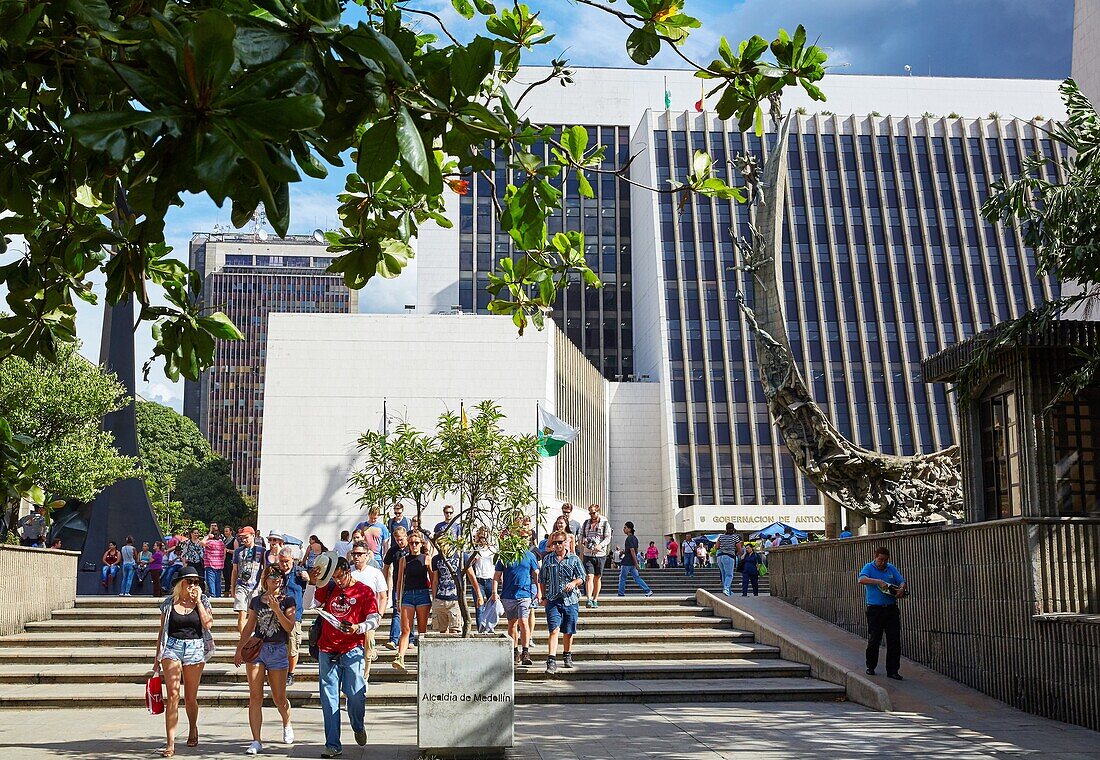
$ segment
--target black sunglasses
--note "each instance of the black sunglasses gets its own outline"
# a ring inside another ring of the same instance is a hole
[[[565,541],[563,540],[559,540],[551,542],[551,545],[561,545],[565,543]]]

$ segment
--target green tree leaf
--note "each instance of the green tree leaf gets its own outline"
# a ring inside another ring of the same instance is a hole
[[[630,58],[639,65],[645,65],[660,52],[661,42],[657,34],[650,30],[644,29],[634,29],[627,38],[627,51]]]
[[[403,165],[421,179],[426,182],[429,178],[428,160],[423,140],[408,110],[403,105],[398,108],[396,123],[397,133],[397,140]]]
[[[362,178],[369,182],[379,181],[395,166],[399,153],[397,118],[386,118],[371,125],[364,133],[359,145],[357,160],[357,171]]]

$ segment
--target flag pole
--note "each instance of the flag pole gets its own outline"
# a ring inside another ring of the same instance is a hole
[[[534,517],[535,529],[535,533],[534,537],[537,545],[539,530],[539,506],[541,498],[540,490],[542,459],[541,453],[539,453],[535,476],[536,485],[535,492],[535,513]],[[538,446],[539,418],[540,402],[536,399],[536,446]]]
[[[388,423],[387,404],[387,400],[385,396],[383,399],[383,433],[384,437],[388,436]]]

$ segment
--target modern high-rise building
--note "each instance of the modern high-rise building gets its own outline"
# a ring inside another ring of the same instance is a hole
[[[1085,95],[1090,98],[1094,106],[1100,109],[1100,0],[1075,0],[1075,5],[1072,50],[1072,76],[1078,84]]]
[[[245,335],[244,341],[218,341],[213,366],[196,382],[185,382],[184,413],[199,425],[215,452],[230,462],[234,481],[245,495],[258,495],[268,320],[271,313],[357,313],[359,292],[348,289],[340,276],[324,272],[334,256],[310,236],[297,235],[262,240],[254,234],[197,233],[190,243],[190,266],[203,276],[203,306],[225,312]]]
[[[911,454],[941,449],[957,440],[956,424],[945,391],[920,382],[920,360],[1058,294],[1058,284],[1037,277],[1033,259],[1017,233],[987,225],[979,215],[991,183],[1001,176],[1017,177],[1023,156],[1054,150],[1042,129],[1064,113],[1055,81],[832,76],[823,83],[829,102],[815,105],[793,88],[785,106],[797,109],[789,145],[790,187],[780,272],[790,342],[814,397],[843,434],[861,445],[886,453]],[[665,514],[687,505],[800,505],[821,503],[774,432],[757,376],[753,343],[735,303],[740,292],[752,303],[752,278],[739,268],[734,240],[750,234],[746,205],[694,197],[680,208],[674,198],[601,175],[595,200],[582,199],[567,182],[564,215],[550,224],[584,230],[589,261],[607,284],[602,291],[571,287],[554,313],[561,329],[609,379],[659,382],[665,447],[662,463],[675,503],[659,508]],[[707,150],[730,184],[740,184],[732,160],[745,152],[762,162],[776,139],[771,127],[760,139],[693,107],[700,85],[687,71],[579,69],[567,97],[529,95],[530,117],[545,124],[586,126],[590,143],[607,145],[607,167],[635,156],[629,174],[634,182],[661,188],[688,175],[693,150]],[[495,221],[491,197],[511,180],[504,156],[498,156],[493,184],[482,178],[450,210],[460,223],[452,230],[426,230],[418,248],[420,274],[418,309],[422,314],[456,309],[484,312],[486,273],[513,248]],[[530,69],[519,77],[525,82],[545,77],[546,70]],[[674,107],[662,108],[666,87]]]

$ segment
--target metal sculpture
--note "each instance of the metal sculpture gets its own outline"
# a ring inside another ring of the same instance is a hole
[[[753,307],[748,307],[741,292],[736,297],[755,340],[760,376],[771,416],[798,469],[823,493],[847,509],[871,518],[905,522],[925,522],[934,517],[959,517],[962,513],[961,464],[958,445],[934,453],[895,457],[867,450],[846,439],[829,421],[813,399],[799,371],[788,341],[775,267],[777,253],[782,250],[782,224],[787,191],[787,145],[791,116],[787,116],[779,126],[776,144],[766,161],[762,179],[755,166],[739,166],[755,201],[756,226],[752,227],[752,240],[740,239],[737,244],[743,268],[752,274],[755,286]]]

